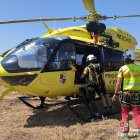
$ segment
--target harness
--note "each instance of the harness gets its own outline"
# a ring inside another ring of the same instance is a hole
[[[124,84],[124,80],[125,78],[123,73],[122,77],[122,81],[121,90],[122,91],[119,96],[121,96],[119,98],[121,103],[124,105],[133,105],[140,106],[140,91],[126,90],[125,89]]]
[[[102,89],[104,88],[104,83],[105,82],[103,82],[101,69],[99,64],[90,64],[88,67],[90,71],[89,71],[92,77],[92,80],[88,82],[88,84],[87,85],[89,90],[91,91],[95,91],[96,89],[97,93],[98,91],[100,95],[104,93],[106,91]]]
[[[140,92],[130,91],[124,91],[120,94],[119,98],[121,103],[125,105],[133,105],[140,106]]]

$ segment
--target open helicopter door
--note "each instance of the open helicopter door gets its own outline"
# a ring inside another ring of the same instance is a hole
[[[75,75],[75,71],[72,70],[72,66],[74,62],[75,64],[75,47],[73,42],[69,39],[68,40],[64,40],[58,44],[56,48],[53,53],[52,53],[48,62],[41,73],[40,74],[40,78],[42,85],[43,88],[46,88],[46,96],[49,97],[57,97],[55,98],[62,96],[69,96],[74,93],[73,92],[74,81]]]
[[[86,78],[88,77],[85,77],[85,78],[81,80],[81,78],[80,78],[83,72],[85,67],[87,66],[87,62],[86,59],[87,61],[87,56],[91,54],[94,54],[92,55],[96,56],[97,59],[100,64],[101,59],[100,50],[96,47],[93,46],[95,45],[90,45],[86,43],[82,43],[80,42],[75,44],[76,52],[76,68],[75,81],[75,85],[82,84],[86,84]]]

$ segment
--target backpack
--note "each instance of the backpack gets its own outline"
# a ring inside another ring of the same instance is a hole
[[[92,80],[91,83],[94,84],[99,85],[103,83],[102,74],[101,68],[99,63],[95,64],[91,64],[88,66],[90,70],[92,76]]]

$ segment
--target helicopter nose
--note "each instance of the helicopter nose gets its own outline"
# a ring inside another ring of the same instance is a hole
[[[4,79],[3,81],[2,77],[7,76],[11,76],[11,73],[8,73],[4,68],[2,65],[2,63],[3,57],[0,57],[0,84],[6,86],[10,87],[12,85],[7,84],[9,83],[4,82]]]
[[[1,76],[5,76],[9,75],[9,74],[2,65],[2,61],[3,59],[4,58],[0,57],[0,78]]]
[[[1,62],[0,60],[0,84],[5,85],[3,86],[7,85],[2,79],[3,76],[8,76],[10,74],[2,67]]]

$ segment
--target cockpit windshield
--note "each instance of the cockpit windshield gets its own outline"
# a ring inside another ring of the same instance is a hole
[[[21,71],[27,71],[28,69],[33,70],[38,70],[42,69],[47,62],[50,56],[56,47],[59,42],[65,38],[56,37],[53,37],[49,38],[40,38],[26,44],[21,45],[18,47],[2,61],[2,65],[8,72]]]

